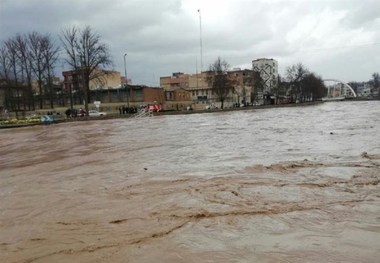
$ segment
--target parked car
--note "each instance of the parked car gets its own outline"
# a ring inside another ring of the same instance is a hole
[[[92,117],[104,116],[108,114],[105,112],[101,112],[94,110],[89,110],[89,116]]]
[[[208,110],[213,109],[217,109],[218,107],[213,104],[209,104],[205,106],[205,109]]]

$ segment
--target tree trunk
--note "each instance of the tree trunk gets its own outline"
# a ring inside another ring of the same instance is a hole
[[[85,95],[84,93],[85,107],[86,115],[88,116],[89,107],[88,105],[90,101],[90,97],[89,84],[89,80],[87,77],[85,80],[85,88],[84,86]]]
[[[39,85],[39,94],[40,92],[39,97],[40,110],[41,109],[43,109],[43,98],[42,94],[43,94],[42,86],[42,82],[40,80],[38,81]]]

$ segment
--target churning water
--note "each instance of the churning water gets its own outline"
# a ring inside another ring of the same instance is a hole
[[[199,114],[158,116],[144,119],[116,119],[97,121],[75,122],[0,131],[0,262],[376,262],[379,256],[380,208],[380,101],[326,103],[313,106],[280,108]]]

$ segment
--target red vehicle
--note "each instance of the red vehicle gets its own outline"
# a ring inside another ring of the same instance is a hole
[[[146,111],[155,112],[159,112],[163,109],[162,108],[160,104],[153,104],[151,105],[149,104],[145,107]]]

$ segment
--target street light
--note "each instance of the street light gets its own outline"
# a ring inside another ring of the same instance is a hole
[[[198,9],[199,17],[200,34],[200,48],[201,64],[201,74],[203,70],[203,53],[202,48],[203,50],[202,45],[202,30],[201,15],[201,11],[202,10]]]
[[[127,53],[125,53],[124,56],[124,63],[125,77],[125,81],[127,93],[127,106],[129,109],[129,92],[127,75],[126,63],[126,59]]]

